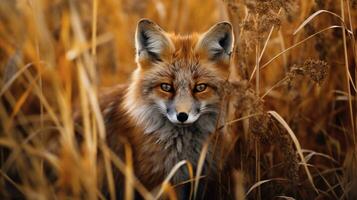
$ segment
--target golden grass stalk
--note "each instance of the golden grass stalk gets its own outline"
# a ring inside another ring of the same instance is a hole
[[[278,198],[288,200],[294,200],[296,199],[291,197],[285,196],[276,196],[276,198]]]
[[[234,180],[235,186],[234,190],[235,194],[235,199],[238,200],[244,200],[245,198],[245,194],[244,181],[244,177],[243,173],[238,171],[234,171]]]
[[[207,154],[209,145],[209,141],[207,141],[203,146],[201,151],[197,166],[195,177],[194,188],[193,199],[196,199],[199,183],[200,177],[204,166],[204,162]]]
[[[109,155],[111,160],[117,169],[119,169],[121,173],[123,173],[126,177],[127,175],[126,173],[125,175],[126,167],[126,166],[122,160],[113,152],[105,145],[101,145],[101,148],[104,153],[105,151],[105,154]],[[155,199],[152,193],[147,190],[137,178],[133,175],[132,174],[133,185],[134,187],[144,199],[151,200]],[[112,197],[113,199],[113,196]]]
[[[160,199],[160,198],[164,192],[166,187],[168,186],[171,179],[180,168],[186,164],[188,167],[189,169],[190,167],[192,168],[190,163],[188,161],[184,160],[181,161],[175,164],[175,166],[171,169],[170,173],[166,176],[158,192],[155,197],[155,199]]]
[[[318,193],[318,191],[314,183],[313,179],[309,170],[307,166],[307,163],[304,156],[303,155],[302,149],[298,140],[294,133],[289,126],[285,121],[277,112],[273,111],[268,111],[268,113],[274,117],[278,122],[282,124],[285,129],[286,129],[294,144],[298,153],[305,170],[305,171],[312,186],[317,193]]]
[[[287,179],[275,178],[273,179],[262,180],[253,184],[248,190],[245,195],[245,198],[247,198],[250,193],[255,189],[264,184],[272,181],[284,181]]]
[[[354,83],[350,74],[349,67],[348,53],[347,46],[346,36],[345,31],[349,29],[346,28],[345,21],[345,16],[344,5],[343,0],[340,0],[342,21],[341,23],[344,25],[342,29],[343,44],[344,52],[345,63],[346,77],[346,83],[348,95],[348,99],[349,109],[350,119],[352,130],[352,136],[355,148],[356,148],[357,143],[356,138],[356,134],[355,129],[353,109],[352,100],[352,96],[350,84],[350,79],[352,84],[354,84]],[[357,90],[355,86],[355,91],[357,94]]]

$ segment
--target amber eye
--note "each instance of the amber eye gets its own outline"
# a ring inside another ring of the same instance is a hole
[[[173,86],[167,83],[163,83],[160,85],[162,90],[166,92],[172,92],[173,88],[171,87]]]
[[[205,84],[199,84],[195,86],[195,92],[203,92],[205,89],[206,91],[207,85]]]

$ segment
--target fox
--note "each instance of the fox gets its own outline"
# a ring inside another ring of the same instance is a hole
[[[176,164],[184,160],[191,164],[194,172],[196,171],[203,147],[208,142],[208,148],[204,160],[200,180],[195,199],[227,199],[231,195],[228,188],[223,188],[220,173],[226,168],[222,162],[222,156],[215,151],[224,145],[224,138],[215,143],[212,139],[214,134],[219,136],[215,138],[221,138],[223,134],[217,128],[224,120],[224,113],[221,109],[226,106],[224,91],[230,72],[231,60],[234,44],[234,37],[232,25],[228,22],[221,22],[216,24],[203,33],[194,33],[186,35],[166,32],[156,23],[148,19],[141,19],[137,25],[135,35],[135,45],[136,53],[135,60],[137,65],[128,84],[115,86],[99,97],[100,105],[105,125],[108,146],[119,156],[124,157],[123,141],[131,146],[132,152],[134,175],[146,188],[153,192],[157,190]],[[192,199],[192,181],[190,182],[190,173],[187,167],[180,167],[170,181],[170,185],[175,186],[175,191],[178,199]],[[116,183],[123,185],[125,178],[122,174],[115,175]],[[118,186],[117,197],[123,198],[124,189]]]

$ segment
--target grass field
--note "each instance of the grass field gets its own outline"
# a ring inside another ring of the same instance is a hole
[[[237,199],[357,199],[357,45],[355,36],[357,32],[357,0],[142,0],[0,0],[0,199],[20,198],[33,199],[104,199],[100,189],[99,173],[96,164],[99,152],[108,167],[111,163],[128,177],[128,200],[133,187],[147,199],[157,199],[161,197],[151,193],[139,183],[134,181],[129,160],[124,161],[112,154],[106,145],[103,121],[98,106],[98,94],[106,87],[129,81],[130,74],[135,68],[134,34],[137,22],[142,18],[150,18],[166,30],[185,34],[205,31],[218,21],[230,21],[234,27],[235,41],[232,82],[235,87],[231,95],[235,106],[230,108],[235,117],[233,121],[227,121],[228,130],[233,136],[236,145],[232,150],[236,156],[231,161],[236,170],[231,175],[236,184],[232,191]],[[89,124],[84,132],[84,143],[79,150],[74,136],[75,128],[72,117],[75,106],[85,109],[84,118]],[[175,198],[167,184],[163,183],[163,192],[170,200]],[[55,144],[49,142],[54,134],[58,139]],[[105,172],[109,178],[112,171],[107,167]],[[115,183],[108,178],[108,185],[115,187]],[[51,176],[46,168],[51,168]]]

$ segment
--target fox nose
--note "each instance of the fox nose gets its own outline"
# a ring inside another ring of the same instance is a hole
[[[177,120],[183,123],[184,122],[188,119],[188,114],[184,113],[185,112],[181,112],[177,114]]]

